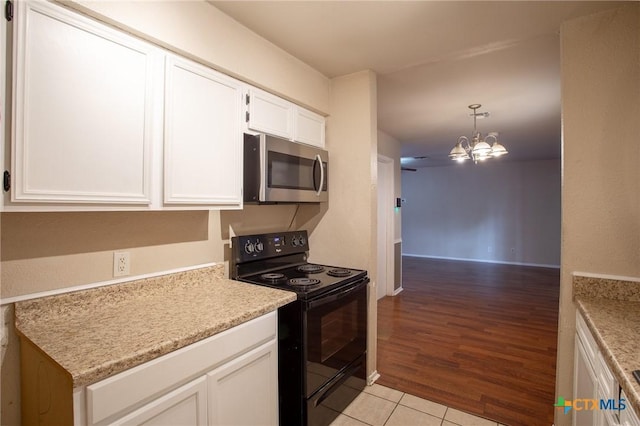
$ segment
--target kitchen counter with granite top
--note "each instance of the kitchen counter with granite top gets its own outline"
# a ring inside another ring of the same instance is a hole
[[[640,368],[640,282],[597,278],[578,276],[574,276],[573,281],[574,300],[603,355],[621,387],[625,392],[629,401],[636,413],[640,416],[640,385],[632,375],[632,371]]]
[[[296,293],[224,279],[224,265],[215,266],[55,296],[15,303],[16,329],[71,375],[73,387],[88,385],[223,331],[272,311],[296,299]]]

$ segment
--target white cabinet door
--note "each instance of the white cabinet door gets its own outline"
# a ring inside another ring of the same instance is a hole
[[[275,339],[246,354],[224,365],[208,374],[209,425],[232,426],[242,425],[247,426],[278,425],[277,368],[277,345]]]
[[[154,115],[154,80],[162,77],[162,53],[152,46],[83,16],[48,2],[21,1],[17,3],[14,51],[14,89],[12,155],[13,180],[12,202],[150,204],[151,153]]]
[[[624,399],[626,403],[626,408],[620,411],[620,424],[623,426],[640,426],[640,417],[636,413],[631,405],[630,406],[629,400],[624,391],[621,394],[621,399]]]
[[[588,358],[581,341],[576,334],[574,361],[574,392],[573,399],[588,399],[595,400],[597,397],[597,384],[596,375]],[[596,415],[599,411],[588,409],[582,410],[572,410],[573,414],[573,426],[586,426],[590,425],[597,426],[597,420]]]
[[[165,425],[198,426],[207,424],[206,377],[201,377],[183,386],[156,399],[150,403],[122,418],[115,421],[109,424],[116,425],[128,425],[132,426],[137,425],[158,426]]]
[[[269,134],[289,139],[293,139],[294,135],[294,128],[293,124],[295,107],[292,103],[263,91],[252,87],[249,91],[248,128],[252,130]]]
[[[242,199],[242,92],[240,83],[201,65],[175,56],[168,56],[166,64],[165,121],[165,161],[164,200],[165,204],[226,205],[240,206]]]
[[[300,142],[322,148],[325,148],[325,118],[319,115],[305,109],[298,107],[296,108],[295,131],[295,140]]]

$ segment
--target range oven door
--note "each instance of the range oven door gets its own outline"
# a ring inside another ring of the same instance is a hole
[[[324,202],[328,200],[328,153],[324,150],[264,134],[254,135],[244,134],[244,201],[248,203],[254,202],[265,203],[288,202]]]
[[[363,389],[365,382],[366,345],[367,339],[367,291],[369,279],[366,278],[307,302],[306,318],[307,322],[306,360],[306,392],[310,424],[313,417],[313,410],[325,401],[328,406],[340,412],[343,408],[339,396],[345,392],[336,392],[349,378],[352,389],[359,387]],[[350,395],[344,402],[348,405],[354,395]],[[355,389],[352,393],[358,393]]]

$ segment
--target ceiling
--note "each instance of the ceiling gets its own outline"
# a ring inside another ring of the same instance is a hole
[[[560,26],[563,21],[621,5],[625,2],[603,1],[287,1],[210,1],[210,3],[255,32],[329,77],[334,77],[368,69],[377,73],[378,93],[378,128],[401,142],[403,157],[427,157],[420,159],[409,159],[404,165],[411,168],[452,164],[447,155],[460,135],[471,136],[474,121],[467,106],[474,103],[482,104],[481,112],[490,112],[489,117],[477,121],[478,130],[484,134],[493,131],[499,132],[501,141],[510,152],[499,161],[560,158]]]

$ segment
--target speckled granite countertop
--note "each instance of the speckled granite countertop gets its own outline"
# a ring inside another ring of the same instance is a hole
[[[640,368],[640,282],[612,280],[578,276],[574,276],[573,280],[574,294],[574,300],[578,309],[582,314],[612,372],[625,392],[636,413],[640,416],[640,384],[633,378],[632,371]]]
[[[30,340],[71,375],[74,387],[88,385],[272,311],[296,299],[295,293],[224,279],[224,265],[210,267],[83,291],[15,303],[16,327],[19,333]]]

